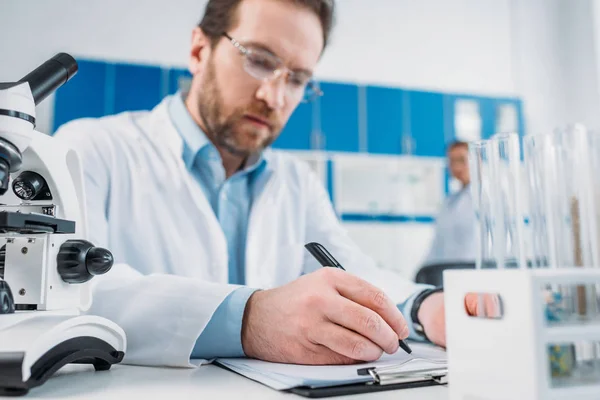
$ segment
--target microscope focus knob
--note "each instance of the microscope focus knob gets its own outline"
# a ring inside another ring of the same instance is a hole
[[[93,276],[104,274],[110,270],[114,261],[111,252],[106,249],[98,247],[94,247],[92,243],[84,240],[67,240],[61,247],[57,256],[57,268],[62,280],[68,283],[83,283],[89,281]]]
[[[88,271],[93,275],[100,275],[104,274],[110,270],[114,262],[113,257],[111,252],[106,249],[99,247],[92,247],[88,252],[86,256],[86,266]]]
[[[16,195],[20,198],[24,200],[31,200],[37,196],[40,192],[46,185],[44,178],[40,175],[34,172],[30,171],[24,171],[14,180],[13,185],[13,190]]]

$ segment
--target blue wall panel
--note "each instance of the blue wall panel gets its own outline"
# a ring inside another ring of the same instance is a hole
[[[398,155],[402,153],[403,108],[402,109],[403,95],[404,90],[392,88],[369,86],[366,88],[367,102],[367,139],[369,153],[384,154],[393,154]]]
[[[410,111],[410,122],[411,134],[414,140],[414,154],[420,156],[430,156],[441,157],[445,156],[445,134],[444,130],[445,126],[444,121],[444,95],[440,93],[417,91],[409,91]]]
[[[78,64],[79,68],[77,74],[55,92],[54,114],[52,131],[54,132],[60,126],[69,121],[75,119],[87,117],[100,117],[106,114],[106,88],[107,64],[102,62],[78,60]]]
[[[324,94],[320,99],[321,128],[325,138],[325,149],[329,151],[335,151],[358,152],[359,148],[358,96],[358,86],[349,84],[331,83],[322,83],[320,87]]]
[[[285,126],[278,139],[274,142],[273,147],[283,149],[308,150],[312,149],[311,142],[311,134],[313,129],[312,124],[312,103],[301,103],[291,116],[286,126]]]
[[[363,93],[356,84],[324,82],[320,85],[325,95],[317,101],[319,120],[315,120],[317,110],[313,104],[300,104],[291,117],[273,147],[285,149],[312,150],[315,144],[311,139],[313,132],[322,132],[325,140],[323,150],[353,152],[361,150],[359,136],[360,115],[359,96],[366,95],[364,102],[366,106],[366,143],[368,153],[381,154],[403,154],[402,141],[403,134],[411,134],[413,142],[412,150],[414,155],[444,157],[446,144],[455,137],[454,126],[454,102],[458,99],[475,100],[479,104],[482,121],[482,138],[488,138],[495,132],[497,107],[504,103],[516,104],[519,121],[519,128],[521,135],[525,134],[522,102],[515,98],[498,98],[459,94],[447,94],[378,86],[368,86]],[[79,73],[69,82],[57,90],[56,95],[53,129],[73,119],[87,117],[99,117],[127,110],[149,110],[158,104],[164,95],[174,93],[192,77],[186,68],[163,69],[159,66],[119,64],[90,60],[79,60]]]
[[[526,132],[526,128],[525,121],[523,113],[523,108],[522,101],[520,100],[515,100],[515,103],[517,107],[517,112],[519,123],[519,133],[521,137],[525,136]]]
[[[117,64],[115,72],[115,84],[114,113],[118,113],[123,111],[142,110],[150,110],[159,103],[163,96],[162,90],[163,86],[163,74],[161,67],[123,64]]]

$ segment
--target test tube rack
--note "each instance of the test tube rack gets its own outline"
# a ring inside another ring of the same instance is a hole
[[[600,322],[589,321],[576,324],[550,325],[545,315],[546,305],[543,288],[549,285],[581,285],[600,284],[600,269],[581,268],[450,270],[444,272],[445,300],[447,328],[447,350],[449,365],[449,388],[450,400],[600,400],[600,369],[596,382],[558,387],[553,383],[549,360],[548,346],[562,343],[567,344],[584,341],[600,341]],[[465,297],[468,293],[491,294],[499,296],[502,307],[500,317],[494,319],[469,316],[465,309]]]

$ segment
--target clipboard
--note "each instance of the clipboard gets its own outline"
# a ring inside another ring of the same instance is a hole
[[[358,375],[370,375],[374,380],[363,383],[358,383],[314,388],[310,387],[298,387],[287,390],[291,393],[310,398],[322,398],[375,392],[392,390],[416,388],[439,385],[446,385],[448,382],[448,374],[447,367],[432,368],[413,371],[396,371],[397,365],[379,368],[365,368],[357,370]]]
[[[311,378],[315,376],[314,371],[312,375],[303,371],[296,375],[288,370],[281,371],[276,363],[270,363],[258,360],[216,359],[213,364],[284,393],[290,393],[309,398],[323,398],[355,394],[443,385],[448,384],[448,364],[446,359],[436,359],[431,355],[427,357],[418,356],[398,362],[383,362],[378,365],[360,366],[361,365],[331,366],[333,368],[342,368],[346,371],[332,373],[338,378],[332,378],[331,381]],[[279,374],[289,377],[292,381],[278,380],[269,374]],[[300,368],[314,368],[309,366],[300,366]],[[417,366],[413,363],[427,363]],[[299,382],[293,383],[295,377]],[[316,369],[323,366],[315,366]]]

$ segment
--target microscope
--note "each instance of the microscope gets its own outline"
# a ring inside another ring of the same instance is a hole
[[[113,257],[109,250],[97,246],[87,240],[85,197],[82,171],[78,155],[58,139],[36,131],[35,106],[74,76],[78,69],[77,61],[66,53],[58,53],[17,82],[0,83],[0,395],[25,395],[30,389],[45,383],[54,373],[67,364],[92,364],[96,371],[107,370],[113,365],[122,361],[126,348],[126,336],[120,327],[107,319],[84,314],[91,304],[90,280],[95,276],[108,272],[113,264]]]

